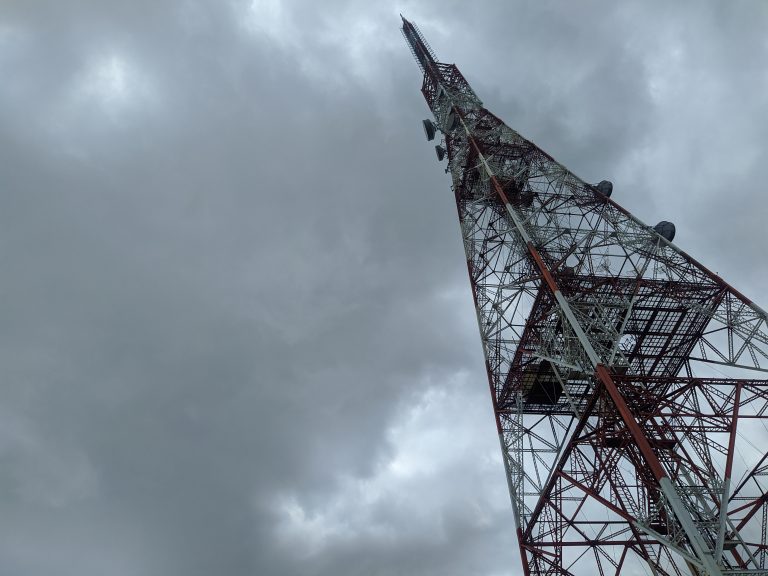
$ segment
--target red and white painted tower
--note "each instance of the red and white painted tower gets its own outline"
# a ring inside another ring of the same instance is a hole
[[[768,317],[764,310],[672,243],[675,227],[666,221],[650,228],[611,199],[612,183],[587,184],[485,108],[456,66],[439,62],[415,25],[404,19],[402,31],[423,73],[422,92],[434,117],[423,122],[427,139],[441,138],[436,150],[439,161],[447,158],[458,215],[525,574],[619,574],[642,562],[656,575],[691,573],[697,575],[766,574],[768,511],[768,380],[754,379],[768,371]]]

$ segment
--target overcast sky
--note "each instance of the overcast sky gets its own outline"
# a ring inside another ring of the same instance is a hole
[[[487,107],[587,181],[613,180],[615,199],[651,225],[664,218],[677,223],[676,243],[766,307],[768,124],[768,6],[767,2],[550,2],[186,0],[3,0],[0,14],[0,575],[199,576],[513,575],[521,573],[450,182],[419,125],[427,115],[417,67],[401,36],[399,11],[417,23],[442,61],[457,63]]]

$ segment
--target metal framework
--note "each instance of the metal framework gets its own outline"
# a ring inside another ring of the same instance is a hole
[[[455,65],[440,63],[416,26],[403,18],[402,32],[423,74],[422,92],[435,118],[424,123],[428,139],[441,132],[438,159],[447,156],[463,239],[495,415],[525,574],[615,575],[643,565],[654,575],[726,575],[767,574],[768,488],[768,379],[752,379],[768,371],[767,312],[673,244],[669,226],[649,227],[609,198],[612,184],[588,185],[487,110]]]

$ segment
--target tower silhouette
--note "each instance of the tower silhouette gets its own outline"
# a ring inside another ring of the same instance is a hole
[[[616,575],[645,563],[651,574],[737,575],[767,574],[768,486],[768,381],[753,378],[768,371],[767,312],[672,243],[676,229],[667,221],[650,228],[611,199],[612,183],[587,184],[488,111],[455,65],[440,63],[416,26],[403,18],[402,32],[423,74],[422,93],[434,117],[423,122],[427,139],[442,138],[436,149],[438,160],[447,159],[459,218],[524,574]]]

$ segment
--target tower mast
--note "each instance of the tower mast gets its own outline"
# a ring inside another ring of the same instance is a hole
[[[495,416],[525,574],[616,574],[641,561],[656,575],[682,574],[707,575],[767,574],[768,490],[768,452],[740,439],[768,430],[768,316],[764,310],[672,243],[675,227],[667,221],[650,228],[611,199],[612,183],[587,184],[487,110],[456,66],[439,62],[418,28],[403,17],[402,32],[422,72],[422,93],[434,117],[423,122],[427,139],[442,137],[436,149],[439,160],[448,159]]]

